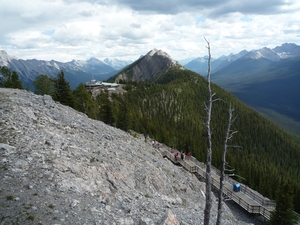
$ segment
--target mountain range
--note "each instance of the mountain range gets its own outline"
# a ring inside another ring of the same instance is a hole
[[[300,46],[293,43],[286,43],[272,49],[264,47],[258,50],[249,51],[244,50],[237,54],[231,54],[228,56],[223,56],[217,59],[213,59],[211,65],[212,68],[211,81],[217,84],[233,94],[246,104],[250,106],[283,128],[300,137],[300,81]],[[185,67],[201,74],[205,76],[207,72],[207,59],[203,57],[194,60],[186,65]]]
[[[292,58],[300,56],[300,46],[293,43],[285,43],[280,46],[278,46],[272,49],[265,47],[261,49],[249,51],[243,50],[237,54],[232,53],[227,56],[222,56],[218,58],[211,58],[211,73],[215,73],[220,70],[221,70],[230,64],[239,59],[255,59],[257,60],[262,59],[266,59],[275,62],[277,62],[283,59]],[[199,57],[195,59],[184,65],[184,67],[200,74],[204,76],[207,74],[207,56]]]
[[[13,56],[8,55],[6,51],[2,50],[0,52],[0,66],[6,66],[12,70],[17,72],[20,78],[24,85],[32,86],[32,82],[39,74],[43,74],[47,75],[51,77],[56,77],[58,73],[62,70],[64,71],[66,79],[70,82],[70,86],[73,88],[77,87],[79,83],[83,83],[88,81],[92,79],[102,80],[106,80],[116,73],[125,66],[131,63],[130,61],[125,61],[114,59],[109,59],[107,58],[102,61],[94,57],[91,58],[85,61],[81,60],[73,60],[69,62],[61,62],[53,60],[49,61],[33,59],[26,59],[28,60],[19,59]]]

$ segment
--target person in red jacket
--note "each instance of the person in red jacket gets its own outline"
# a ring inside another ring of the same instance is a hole
[[[177,160],[178,156],[178,151],[174,156],[175,160]]]
[[[190,159],[191,155],[190,151],[189,153],[188,151],[187,156],[186,154],[188,161]]]

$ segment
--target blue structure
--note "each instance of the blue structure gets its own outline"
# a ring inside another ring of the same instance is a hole
[[[233,186],[234,193],[235,192],[239,192],[241,188],[241,187],[240,183],[235,183]]]

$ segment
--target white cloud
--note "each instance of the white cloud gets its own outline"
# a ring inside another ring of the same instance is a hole
[[[298,15],[300,4],[297,0],[275,0],[271,3],[266,0],[255,0],[249,1],[227,0],[205,1],[191,0],[182,1],[176,0],[171,2],[158,0],[147,1],[111,0],[88,0],[84,1],[58,0],[51,1],[43,0],[12,1],[0,0],[0,34],[0,48],[19,58],[33,58],[49,60],[69,61],[73,59],[86,59],[90,57],[96,57],[100,59],[107,57],[129,59],[134,60],[154,48],[161,49],[167,52],[175,59],[203,56],[207,54],[206,44],[203,37],[207,37],[211,41],[212,53],[214,57],[236,53],[244,49],[249,50],[265,47],[274,47],[286,42],[299,44],[300,19]]]

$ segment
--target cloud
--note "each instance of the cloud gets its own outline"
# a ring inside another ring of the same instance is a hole
[[[217,16],[222,16],[231,13],[235,13],[237,12],[245,14],[251,14],[264,15],[277,14],[288,11],[292,10],[292,6],[295,1],[287,0],[272,0],[272,2],[268,1],[256,0],[248,0],[244,1],[238,0],[184,0],[186,1],[178,0],[167,0],[163,1],[159,0],[143,0],[139,1],[127,0],[112,0],[111,2],[118,5],[122,5],[130,8],[135,11],[153,14],[170,14],[172,15],[187,12],[200,12],[209,17],[213,18]]]
[[[62,25],[56,29],[51,39],[58,43],[64,44],[67,45],[75,45],[73,46],[85,44],[83,43],[87,42],[95,42],[100,41],[100,36],[102,28],[101,28],[97,22],[85,21],[79,22],[81,21],[75,21],[77,22],[72,22],[65,24]]]
[[[133,23],[130,25],[132,28],[141,28],[141,24]]]
[[[154,48],[161,49],[170,54],[174,59],[178,59],[202,56],[207,54],[203,37],[210,38],[214,57],[236,53],[244,49],[250,50],[265,47],[274,47],[286,42],[299,42],[299,29],[300,19],[298,15],[300,8],[300,2],[296,0],[272,0],[272,4],[266,0],[183,0],[143,0],[139,1],[133,0],[55,0],[51,1],[37,0],[31,0],[23,1],[19,0],[9,1],[0,0],[1,5],[0,12],[0,48],[20,58],[56,59],[62,61],[68,61],[74,59],[86,59],[90,57],[104,58],[113,57],[134,60]]]

